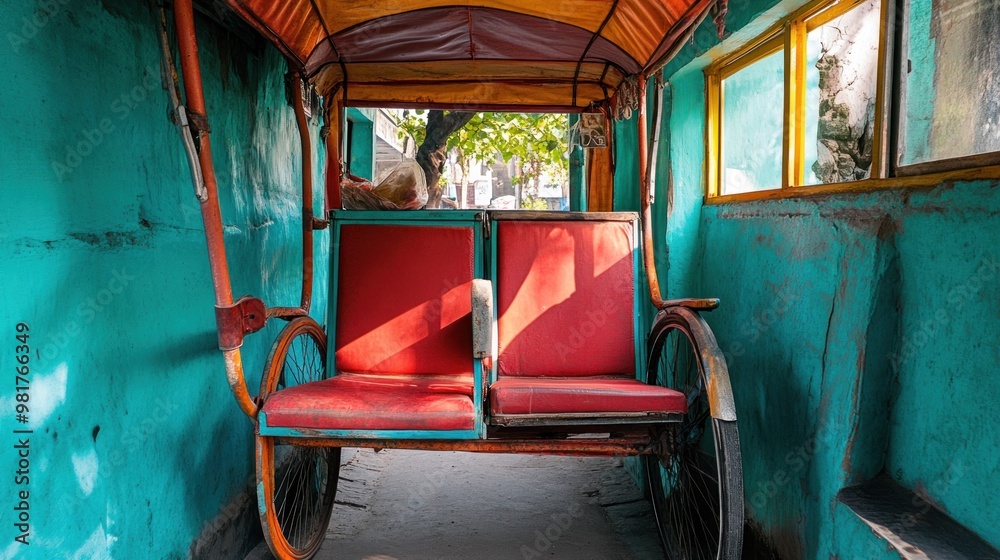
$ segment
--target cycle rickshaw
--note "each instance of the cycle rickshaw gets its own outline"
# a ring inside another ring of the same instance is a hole
[[[323,96],[327,129],[326,215],[315,216],[311,173],[302,172],[303,285],[298,307],[269,307],[253,296],[234,300],[229,277],[198,57],[192,0],[176,0],[174,10],[185,103],[176,84],[171,92],[202,212],[215,291],[219,342],[234,398],[255,427],[259,511],[267,542],[278,558],[311,558],[322,542],[334,502],[342,447],[641,457],[667,558],[737,558],[742,543],[743,491],[736,416],[726,363],[701,314],[719,305],[714,299],[662,300],[653,260],[650,178],[654,164],[647,156],[646,82],[690,36],[716,2],[712,0],[590,0],[538,3],[528,0],[356,2],[345,0],[228,0],[229,8],[276,45],[292,66],[297,94],[292,96],[302,144],[303,170],[310,170],[312,150],[303,101],[309,83]],[[641,213],[458,210],[354,211],[341,209],[342,115],[345,107],[410,107],[564,113],[621,109],[629,87],[638,113]],[[262,328],[268,319],[288,322],[271,349],[259,392],[250,396],[239,351],[244,337]],[[310,317],[314,231],[327,228],[331,236],[329,309],[325,328]],[[641,336],[645,289],[656,314],[649,336]],[[170,74],[173,59],[164,33],[165,58]]]

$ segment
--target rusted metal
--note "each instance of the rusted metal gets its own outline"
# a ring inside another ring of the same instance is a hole
[[[232,289],[225,250],[223,228],[218,196],[217,182],[213,164],[209,133],[206,129],[197,137],[198,163],[204,183],[205,200],[201,202],[200,207],[204,225],[215,298],[216,308],[227,308],[233,305]],[[195,114],[206,115],[206,110],[199,59],[192,0],[176,0],[174,4],[174,14],[187,107]],[[239,406],[253,421],[256,417],[257,407],[247,390],[240,353],[238,349],[223,350],[228,381]]]
[[[240,409],[254,422],[256,422],[258,406],[254,399],[250,397],[246,382],[240,350],[237,349],[223,351],[223,355],[228,383]]]
[[[219,306],[215,308],[220,350],[233,350],[242,346],[244,336],[262,329],[266,325],[267,313],[265,305],[261,300],[249,296],[245,296],[236,301],[233,305],[223,307]]]
[[[300,141],[302,182],[301,186],[302,206],[302,277],[300,305],[296,307],[272,307],[267,310],[267,316],[286,319],[308,315],[310,310],[313,286],[314,248],[313,230],[317,228],[313,208],[312,150],[310,133],[303,103],[304,87],[303,77],[296,72],[292,78],[296,84],[292,95],[293,105]]]
[[[641,207],[642,247],[643,262],[647,277],[650,299],[654,307],[662,310],[664,303],[661,294],[655,263],[655,250],[652,227],[650,176],[647,167],[648,149],[647,144],[648,138],[646,116],[646,108],[647,76],[640,76],[638,81],[640,102],[638,109],[638,153]]]
[[[331,96],[326,102],[326,119],[328,130],[326,138],[326,171],[325,176],[326,198],[326,205],[327,213],[343,208],[341,190],[342,168],[341,147],[343,112],[343,106],[342,101]]]
[[[652,131],[646,164],[646,172],[648,180],[648,193],[650,205],[654,204],[656,192],[656,179],[655,174],[657,167],[657,160],[659,151],[660,131],[662,126],[663,106],[663,94],[665,86],[661,74],[656,74],[654,81],[654,99],[652,121]]]
[[[662,303],[664,308],[677,306],[700,311],[710,311],[716,309],[720,304],[719,298],[683,298],[679,299],[667,300]]]
[[[159,11],[159,36],[160,42],[163,85],[167,92],[173,109],[172,120],[178,128],[188,162],[195,195],[200,202],[205,202],[208,196],[205,188],[198,157],[198,151],[194,141],[195,135],[192,130],[186,108],[181,101],[181,95],[180,88],[177,82],[177,73],[169,43],[166,8],[161,5]]]
[[[660,311],[656,317],[645,347],[652,349],[666,328],[680,329],[690,336],[695,346],[699,351],[699,362],[707,381],[707,394],[711,415],[715,419],[730,421],[737,421],[735,402],[726,361],[719,348],[713,333],[704,320],[695,310],[680,306],[671,306]],[[646,368],[647,377],[658,366],[650,361]]]
[[[204,225],[217,307],[229,307],[233,301],[228,265],[225,254],[224,237],[218,196],[217,183],[212,158],[210,135],[206,130],[198,138],[199,163],[204,181],[207,198],[200,206]],[[178,0],[174,6],[174,12],[186,101],[190,113],[205,115],[206,111],[195,30],[192,0]]]
[[[321,438],[278,438],[284,443],[301,446],[322,447],[355,447],[370,448],[500,453],[538,454],[577,456],[633,456],[653,453],[649,437],[642,438],[566,439],[517,440],[513,439],[503,440],[385,440],[354,438],[325,439]]]

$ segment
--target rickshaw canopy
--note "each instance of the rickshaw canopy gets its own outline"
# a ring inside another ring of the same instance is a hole
[[[481,0],[472,4],[448,0],[284,0],[226,0],[239,15],[271,41],[315,84],[321,96],[337,92],[349,104],[360,106],[432,106],[546,110],[574,112],[611,99],[629,76],[646,75],[661,67],[717,0]]]

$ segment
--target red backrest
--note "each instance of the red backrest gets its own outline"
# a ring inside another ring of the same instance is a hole
[[[336,342],[335,360],[337,372],[400,374],[471,374],[473,370],[471,303],[471,283],[474,273],[474,231],[472,227],[346,224],[341,226],[337,269]]]
[[[497,253],[498,374],[525,377],[556,376],[635,375],[634,294],[634,223],[618,221],[526,221],[499,221],[496,227]]]

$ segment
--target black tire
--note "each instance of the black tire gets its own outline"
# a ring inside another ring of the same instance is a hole
[[[688,411],[682,422],[659,427],[653,435],[657,442],[657,454],[644,456],[647,483],[666,559],[672,560],[697,560],[706,559],[735,560],[741,557],[744,516],[742,470],[738,430],[735,420],[723,420],[712,417],[709,407],[708,391],[710,370],[722,355],[708,326],[695,312],[687,309],[669,309],[658,316],[648,339],[647,382],[675,389],[687,395]],[[724,390],[730,390],[727,375]]]
[[[257,485],[263,533],[275,558],[302,560],[312,558],[318,551],[325,537],[333,506],[339,478],[341,449],[290,445],[275,438],[256,436]],[[326,337],[321,327],[311,318],[301,317],[293,320],[283,329],[272,347],[261,385],[260,398],[265,399],[271,394],[285,388],[326,378]]]

